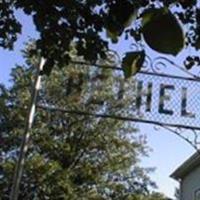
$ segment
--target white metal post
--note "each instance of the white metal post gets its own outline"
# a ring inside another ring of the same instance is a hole
[[[43,69],[44,65],[46,61],[44,58],[41,58],[40,64],[38,68],[37,66],[37,73],[35,78],[35,82],[31,99],[30,107],[29,107],[27,119],[25,127],[24,135],[23,136],[21,145],[19,155],[18,161],[17,161],[13,179],[12,188],[10,196],[10,200],[16,200],[18,199],[20,183],[22,177],[24,165],[25,163],[26,153],[27,153],[30,136],[30,131],[32,127],[35,115],[37,100],[38,92],[40,88],[41,84],[41,77],[42,77],[41,73]]]

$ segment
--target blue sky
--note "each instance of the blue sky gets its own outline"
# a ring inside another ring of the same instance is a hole
[[[31,18],[23,16],[22,13],[18,11],[17,13],[16,11],[16,15],[19,20],[23,25],[22,31],[22,35],[20,35],[15,45],[14,51],[10,51],[6,50],[0,48],[0,59],[2,71],[1,70],[0,82],[7,83],[8,83],[10,70],[14,67],[16,63],[18,64],[23,63],[23,60],[21,52],[24,46],[24,43],[27,42],[30,37],[37,37],[38,35],[32,23]]]
[[[159,191],[164,193],[170,197],[173,197],[175,187],[179,185],[168,176],[184,161],[190,156],[194,153],[194,149],[178,137],[171,133],[163,129],[157,130],[152,126],[148,125],[141,124],[139,125],[141,134],[145,134],[147,137],[148,145],[152,148],[152,152],[150,152],[149,157],[142,160],[142,165],[149,167],[156,167],[156,171],[151,175],[152,179],[155,180],[159,187]],[[24,42],[28,40],[29,36],[33,37],[37,37],[37,34],[31,21],[30,18],[24,16],[19,12],[16,14],[23,25],[23,31],[22,36],[20,36],[15,46],[15,50],[12,52],[0,49],[0,57],[1,71],[0,82],[5,84],[9,84],[9,75],[11,68],[15,66],[16,62],[18,64],[23,63],[23,59],[20,50],[23,49]],[[113,46],[118,52],[122,52],[130,44],[122,40],[117,46]]]

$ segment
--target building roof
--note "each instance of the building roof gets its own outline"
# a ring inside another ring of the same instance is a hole
[[[177,180],[181,180],[182,179],[192,171],[199,166],[200,166],[200,153],[199,151],[194,154],[179,167],[169,176]]]

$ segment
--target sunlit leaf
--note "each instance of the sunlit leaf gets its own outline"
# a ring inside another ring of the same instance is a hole
[[[126,53],[125,57],[123,58],[122,65],[123,70],[125,78],[129,78],[133,75],[134,75],[138,72],[139,72],[143,64],[145,58],[145,54],[144,51],[139,51],[141,52],[130,52]]]

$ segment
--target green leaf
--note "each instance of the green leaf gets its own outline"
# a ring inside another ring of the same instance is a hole
[[[117,43],[118,42],[118,38],[119,34],[117,31],[113,30],[111,30],[107,29],[106,32],[107,37],[109,37],[113,43]]]
[[[143,51],[139,51],[137,52],[130,52],[126,53],[125,57],[123,58],[122,65],[123,70],[125,78],[129,78],[133,75],[134,75],[138,72],[139,72],[144,62],[145,58],[145,52]]]
[[[200,36],[198,36],[195,42],[195,46],[196,50],[199,50],[200,48]]]
[[[118,40],[118,36],[120,36],[123,32],[126,27],[130,26],[133,20],[136,19],[136,9],[132,2],[131,2],[127,0],[125,1],[120,1],[114,4],[110,9],[108,15],[106,19],[106,28],[107,36],[111,38],[112,42],[115,42],[115,44]]]
[[[175,17],[169,10],[165,8],[160,8],[162,9],[150,9],[144,12],[142,16],[142,31],[144,38],[146,42],[152,49],[157,51],[161,53],[176,55],[179,53],[184,46],[184,34],[181,26]]]

